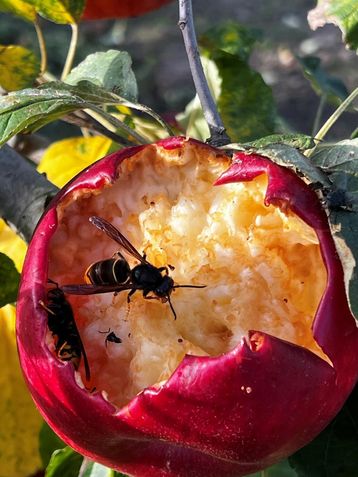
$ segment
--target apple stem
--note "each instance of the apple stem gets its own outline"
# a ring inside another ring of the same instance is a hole
[[[197,93],[202,107],[204,116],[209,128],[210,133],[210,137],[206,142],[214,146],[222,146],[230,143],[231,141],[227,134],[221,117],[219,113],[214,99],[209,88],[204,72],[200,57],[196,36],[193,18],[192,4],[192,0],[179,0],[179,20],[178,24],[182,32],[184,42],[191,72],[195,87]]]
[[[0,150],[0,166],[2,173],[0,176],[0,215],[14,230],[20,237],[29,243],[36,225],[49,201],[59,190],[55,185],[48,181],[44,175],[37,172],[33,165],[8,145],[3,145]]]

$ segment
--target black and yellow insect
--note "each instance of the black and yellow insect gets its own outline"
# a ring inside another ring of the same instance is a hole
[[[72,284],[62,286],[64,293],[80,295],[86,295],[110,292],[118,293],[122,291],[129,290],[127,297],[128,304],[130,302],[130,298],[137,290],[142,291],[144,298],[159,300],[164,303],[168,302],[175,320],[176,314],[170,297],[173,290],[179,288],[204,288],[206,285],[175,285],[173,280],[169,274],[169,269],[174,270],[173,266],[161,267],[157,267],[146,260],[145,254],[140,254],[124,235],[110,223],[101,217],[93,216],[89,218],[90,222],[118,244],[124,252],[136,259],[140,263],[131,269],[125,258],[119,250],[117,253],[117,258],[106,259],[90,265],[85,274],[85,279],[90,284]]]
[[[77,370],[81,357],[83,357],[86,380],[90,381],[90,370],[87,357],[74,317],[73,311],[71,305],[67,300],[63,291],[54,282],[55,286],[47,291],[47,303],[40,302],[40,304],[48,313],[48,327],[52,334],[55,340],[55,349],[57,357],[62,361],[72,361]]]

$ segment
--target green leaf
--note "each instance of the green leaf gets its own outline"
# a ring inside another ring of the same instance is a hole
[[[343,82],[338,78],[331,76],[321,68],[321,62],[320,58],[312,56],[307,56],[305,57],[298,57],[298,61],[302,65],[305,77],[309,80],[316,93],[321,96],[326,96],[327,101],[336,105],[346,98],[349,94],[347,89]]]
[[[100,52],[89,55],[86,59],[70,72],[65,81],[69,84],[75,85],[84,80],[90,81],[94,84],[119,95],[124,98],[130,101],[137,101],[138,91],[136,79],[131,67],[132,63],[131,57],[128,53],[123,51],[110,50],[106,52]]]
[[[83,459],[81,455],[77,453],[69,447],[62,448],[64,449],[57,450],[53,453],[48,466],[45,473],[45,477],[78,477],[79,471],[81,467]]]
[[[260,35],[258,31],[249,29],[234,21],[229,21],[223,24],[213,27],[200,37],[200,45],[207,50],[212,51],[217,49],[236,56],[247,62],[252,51],[254,45],[261,35]]]
[[[16,300],[19,285],[20,275],[15,266],[14,262],[6,255],[0,252],[0,308],[10,303],[14,303]]]
[[[29,4],[33,5],[40,14],[46,18],[56,23],[63,24],[74,24],[78,22],[82,15],[84,8],[85,4],[85,0],[26,0]]]
[[[317,167],[315,163],[305,156],[295,148],[286,144],[272,144],[265,147],[255,149],[256,153],[267,157],[277,164],[290,168],[306,177],[310,183],[318,183],[325,186],[329,186],[330,183],[325,173],[322,172],[320,168]]]
[[[20,17],[30,22],[34,22],[36,18],[36,11],[34,7],[30,5],[28,1],[24,0],[0,0],[0,12],[10,13]]]
[[[230,21],[211,30],[205,36],[205,42],[204,55],[215,63],[220,80],[220,93],[217,97],[218,108],[228,133],[234,141],[249,141],[273,133],[275,126],[276,112],[271,89],[265,83],[260,74],[250,68],[248,61],[250,54],[258,35],[237,23]]]
[[[66,447],[66,445],[52,430],[48,425],[48,424],[44,422],[41,428],[39,435],[39,450],[43,466],[45,469],[48,465],[52,455],[55,451]]]
[[[224,52],[218,52],[212,57],[215,62],[219,70],[222,82],[221,87],[221,93],[218,99],[218,107],[230,137],[239,140],[250,140],[267,135],[274,132],[276,112],[273,98],[271,90],[265,83],[260,74],[251,69],[248,64],[237,57]]]
[[[322,433],[309,444],[289,458],[290,463],[297,473],[298,477],[352,477],[357,475],[358,463],[358,387],[356,386],[348,400],[338,415]]]
[[[35,89],[27,89],[12,93],[0,98],[0,145],[16,134],[23,131],[30,132],[35,131],[47,124],[71,112],[81,109],[93,109],[119,128],[123,127],[123,123],[105,111],[101,110],[99,106],[108,105],[123,105],[143,112],[150,115],[166,128],[166,125],[154,111],[140,104],[133,103],[90,82],[82,80],[76,85],[71,85],[58,81],[46,83]],[[126,132],[133,136],[136,132],[130,130]]]
[[[343,262],[346,273],[346,280],[349,279],[348,291],[350,304],[353,314],[358,318],[358,277],[356,264],[358,264],[358,245],[357,241],[358,231],[358,139],[346,140],[333,145],[325,146],[321,146],[312,157],[312,161],[323,169],[328,174],[336,189],[343,192],[345,198],[349,209],[345,210],[343,202],[343,208],[336,207],[329,212],[329,220],[335,231],[334,236],[337,248]],[[346,249],[344,243],[348,246],[353,256],[352,258]],[[349,276],[353,273],[352,277]]]
[[[18,90],[32,85],[40,72],[40,61],[33,52],[21,46],[12,45],[6,46],[0,45],[0,86],[8,91]]]
[[[284,461],[265,469],[264,472],[260,472],[248,475],[247,477],[297,477],[297,474],[292,468],[287,460]]]
[[[246,148],[259,148],[266,147],[272,144],[285,144],[301,151],[304,151],[313,148],[316,144],[313,137],[303,134],[275,134],[266,136],[256,140],[242,144]]]
[[[325,25],[327,23],[332,23],[338,26],[341,30],[343,34],[343,39],[351,50],[357,50],[358,46],[358,9],[356,0],[318,0],[317,6],[308,13],[308,20],[310,27],[314,30]]]
[[[118,100],[110,93],[87,82],[81,82],[76,86],[69,85],[59,82],[49,82],[35,89],[25,89],[0,98],[0,144],[2,144],[16,134],[22,131],[35,131],[41,127],[73,111],[86,108],[93,104],[97,105],[118,103]]]

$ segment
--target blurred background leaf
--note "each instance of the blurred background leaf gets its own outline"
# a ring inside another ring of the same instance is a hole
[[[36,11],[33,5],[31,5],[28,1],[24,0],[0,0],[0,11],[13,14],[21,18],[34,23],[36,16]]]
[[[321,62],[320,58],[313,56],[307,56],[305,57],[298,57],[298,60],[302,66],[305,77],[309,80],[313,88],[319,96],[325,96],[327,101],[335,105],[339,105],[348,95],[348,91],[343,81],[336,77],[329,75],[321,66]]]
[[[20,279],[20,275],[15,266],[14,262],[5,254],[0,252],[0,308],[8,304],[13,303],[16,301],[19,283]]]
[[[238,57],[234,57],[226,52],[220,51],[211,55],[212,59],[216,63],[222,79],[221,93],[218,99],[218,106],[228,133],[232,139],[242,141],[248,141],[271,134],[275,131],[276,116],[276,110],[272,94],[270,87],[266,85],[261,75],[255,71],[245,62]]]
[[[0,86],[7,91],[13,91],[32,86],[40,72],[40,62],[36,55],[30,50],[21,46],[13,45],[5,46],[0,44]]]
[[[356,50],[358,49],[358,8],[356,0],[318,0],[316,8],[310,11],[308,15],[308,20],[312,30],[322,26],[327,23],[332,23],[339,26],[343,34],[343,38],[349,48]]]
[[[36,11],[46,18],[56,23],[63,24],[74,24],[78,22],[84,10],[85,0],[26,0],[26,2],[35,7]]]
[[[262,38],[262,33],[257,30],[251,29],[231,20],[219,25],[218,25],[208,30],[200,36],[200,45],[208,51],[220,50],[239,57],[244,61],[248,60],[257,41]]]

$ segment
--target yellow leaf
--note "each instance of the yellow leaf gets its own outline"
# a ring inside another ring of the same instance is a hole
[[[32,85],[40,72],[40,62],[33,52],[21,46],[12,45],[6,46],[0,45],[0,84],[6,91],[15,91]]]
[[[10,257],[14,262],[18,271],[21,271],[27,247],[25,242],[8,227],[3,220],[0,220],[0,251]]]
[[[1,421],[0,432],[0,477],[27,477],[41,468],[41,461],[38,448],[38,437],[42,420],[32,400],[24,382],[18,359],[15,338],[15,307],[8,305],[0,309],[0,360],[1,364],[0,375],[1,398],[0,403],[0,417]]]
[[[36,10],[43,16],[56,23],[63,24],[73,24],[78,22],[83,12],[85,0],[27,0],[28,2],[35,6]]]
[[[0,371],[0,386],[2,391],[0,402],[0,418],[1,422],[0,431],[0,477],[27,477],[42,467],[38,447],[38,436],[42,420],[32,401],[23,379],[18,360],[15,337],[15,307],[8,305],[0,309],[0,360],[1,364]],[[21,270],[27,246],[4,222],[0,219],[0,250],[14,260],[17,270]]]
[[[36,14],[35,8],[26,1],[20,0],[0,0],[0,11],[8,13],[11,13],[31,22],[35,22]]]
[[[48,179],[59,187],[63,186],[73,177],[89,165],[106,155],[111,145],[111,140],[98,136],[93,137],[81,137],[62,140],[52,144],[46,151],[38,168],[38,172],[46,172]]]

